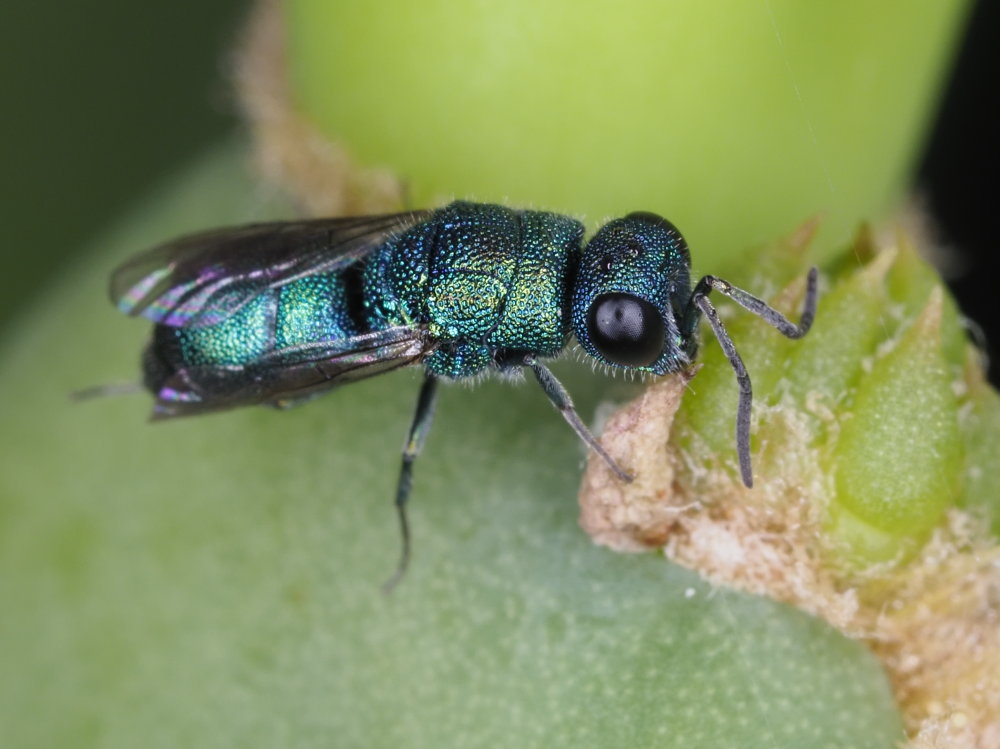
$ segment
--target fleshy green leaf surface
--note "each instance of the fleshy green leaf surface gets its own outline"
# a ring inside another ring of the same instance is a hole
[[[158,240],[207,225],[261,218],[261,203],[230,150],[202,162],[112,234],[99,254],[57,281],[6,336],[0,349],[0,595],[5,611],[0,620],[0,715],[5,747],[575,747],[586,746],[894,748],[902,730],[883,673],[870,653],[817,620],[769,600],[712,588],[654,555],[627,556],[594,547],[577,526],[574,500],[582,454],[575,438],[535,388],[498,382],[447,389],[416,477],[412,513],[416,547],[411,573],[390,598],[378,589],[395,564],[399,540],[390,501],[419,378],[405,371],[357,384],[289,413],[253,409],[153,426],[143,423],[150,400],[140,396],[70,405],[66,394],[83,386],[133,377],[147,324],[119,317],[104,297],[105,277],[115,261]],[[567,364],[559,368],[587,419],[608,382]]]

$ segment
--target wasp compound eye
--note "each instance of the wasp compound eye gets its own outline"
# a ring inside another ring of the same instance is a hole
[[[652,365],[659,357],[663,348],[665,330],[661,316],[654,305],[638,297],[622,293],[610,293],[597,296],[588,312],[587,327],[591,341],[604,358],[614,364],[627,367],[640,367]]]

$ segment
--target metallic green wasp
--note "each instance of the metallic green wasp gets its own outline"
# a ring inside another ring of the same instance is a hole
[[[624,481],[631,478],[602,448],[578,416],[567,392],[541,360],[560,354],[573,334],[585,352],[608,366],[662,375],[688,367],[696,356],[698,321],[705,315],[736,373],[740,392],[735,440],[743,482],[752,485],[749,438],[752,387],[745,367],[708,297],[712,289],[724,294],[792,339],[806,335],[815,314],[817,272],[810,270],[803,313],[797,326],[758,298],[710,275],[691,286],[688,244],[670,221],[643,211],[607,223],[585,244],[583,224],[565,215],[457,201],[441,209],[388,215],[257,224],[205,232],[175,240],[129,260],[112,274],[111,296],[124,313],[146,317],[156,325],[143,357],[144,385],[155,395],[154,418],[169,418],[257,404],[282,407],[309,399],[332,388],[409,365],[422,365],[425,377],[404,451],[395,500],[403,534],[403,551],[394,581],[406,570],[410,547],[406,511],[413,466],[430,428],[439,380],[460,380],[490,371],[530,370],[572,428]]]

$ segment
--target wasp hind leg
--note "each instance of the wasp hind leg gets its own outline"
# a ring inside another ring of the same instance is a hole
[[[411,549],[410,533],[406,505],[411,491],[413,465],[421,451],[432,423],[436,403],[438,378],[431,374],[427,374],[420,391],[414,416],[402,454],[402,462],[397,487],[395,502],[399,520],[401,536],[401,552],[396,571],[383,585],[383,591],[389,593],[402,580],[408,567]]]

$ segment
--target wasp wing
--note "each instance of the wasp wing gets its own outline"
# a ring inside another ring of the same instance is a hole
[[[166,379],[157,392],[152,416],[154,420],[219,411],[247,405],[266,405],[285,407],[308,399],[333,388],[420,362],[435,346],[422,327],[395,327],[342,340],[305,344],[276,351],[249,366],[199,366],[179,369]]]
[[[433,211],[414,211],[384,215],[265,223],[205,231],[162,244],[125,262],[112,273],[109,296],[126,315],[141,315],[154,322],[174,327],[203,327],[219,323],[264,290],[281,286],[307,275],[341,269],[363,257],[397,234],[428,218]]]

